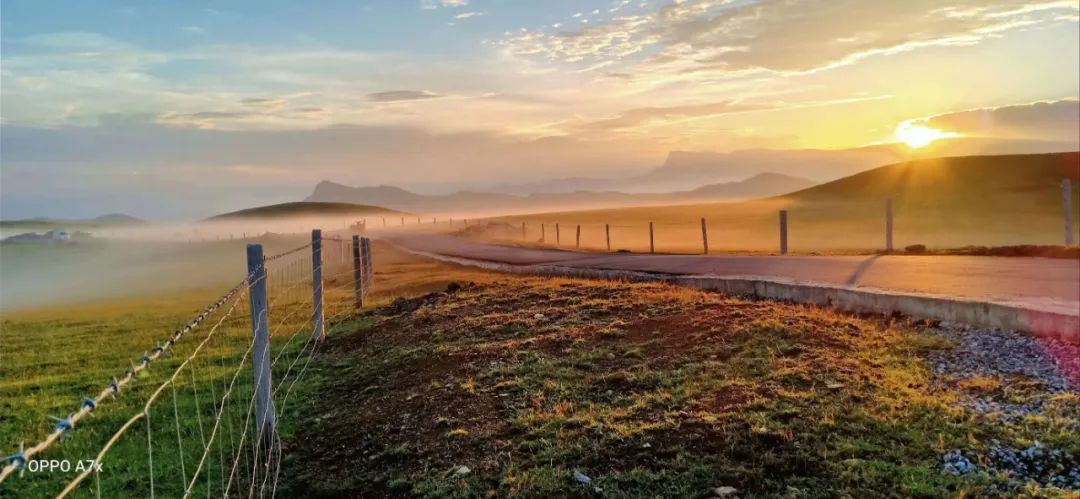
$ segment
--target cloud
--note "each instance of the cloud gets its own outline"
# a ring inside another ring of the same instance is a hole
[[[553,32],[531,31],[508,36],[496,44],[511,54],[557,62],[596,67],[598,62],[613,61],[654,71],[676,72],[761,70],[772,72],[810,72],[854,63],[866,58],[932,47],[974,44],[1008,31],[1061,22],[1061,15],[1075,15],[1080,6],[1074,1],[961,0],[943,8],[938,0],[912,0],[901,2],[851,0],[764,0],[746,3],[723,0],[682,0],[665,5],[650,13],[615,17],[609,21],[574,30]]]
[[[429,91],[407,90],[392,90],[372,93],[368,94],[368,99],[377,102],[390,102],[401,101],[420,100],[437,98],[441,95]]]
[[[468,5],[469,1],[467,0],[421,0],[420,4],[422,9],[427,10],[436,9],[440,7],[463,7]]]
[[[586,123],[578,128],[588,130],[617,130],[629,128],[655,121],[666,121],[674,119],[696,118],[766,109],[769,106],[761,105],[751,105],[728,102],[719,102],[715,103],[664,107],[649,107],[632,109],[624,112],[612,118]]]
[[[454,16],[454,19],[464,19],[481,16],[485,14],[482,12],[464,12]]]
[[[1025,104],[967,110],[936,115],[910,121],[914,124],[959,133],[965,136],[1002,138],[1007,139],[1030,139],[1034,140],[1080,142],[1080,101],[1073,99],[1039,102]]]

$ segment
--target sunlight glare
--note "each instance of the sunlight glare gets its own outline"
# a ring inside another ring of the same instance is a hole
[[[904,121],[899,124],[894,131],[894,135],[897,140],[906,143],[909,147],[916,148],[920,148],[925,146],[938,139],[961,137],[958,133],[945,131],[920,125],[915,125],[909,121]]]

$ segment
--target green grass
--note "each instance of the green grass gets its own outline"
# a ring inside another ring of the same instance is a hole
[[[54,423],[48,416],[64,417],[78,409],[82,399],[97,395],[114,377],[120,377],[134,363],[231,286],[222,284],[185,291],[166,290],[156,295],[140,287],[137,296],[116,297],[77,304],[5,313],[0,331],[0,456],[15,453],[21,441],[30,447],[51,433]],[[240,363],[252,337],[246,296],[238,295],[237,308],[195,359],[193,369],[185,368],[177,378],[175,415],[172,388],[165,389],[149,412],[155,494],[159,497],[179,497],[205,448],[202,442],[212,431],[216,406],[238,369],[236,384],[223,415],[219,434],[192,497],[220,496],[238,450],[252,392],[251,360]],[[290,380],[275,396],[279,416],[279,434],[290,435],[318,393],[308,381],[291,384],[308,359],[300,351],[309,335],[310,283],[283,279],[311,271],[307,252],[275,263],[269,277],[271,356],[285,352],[271,374],[275,382]],[[109,439],[131,417],[141,411],[148,398],[193,351],[224,312],[223,308],[200,327],[182,338],[169,355],[161,358],[115,398],[106,400],[89,418],[83,419],[63,442],[46,450],[39,459],[92,460]],[[146,422],[138,421],[103,458],[104,473],[90,476],[72,497],[93,497],[100,486],[101,497],[150,497],[150,474]],[[484,274],[419,260],[375,243],[376,281],[367,306],[384,305],[395,298],[426,292],[456,279],[485,279]],[[328,261],[324,269],[328,334],[370,326],[370,319],[355,316],[350,268],[340,261]],[[23,473],[0,483],[0,497],[54,497],[77,473]],[[251,445],[244,445],[232,487],[246,494],[252,471]],[[232,275],[229,264],[221,266],[222,275]],[[271,248],[289,243],[270,241]],[[205,248],[216,256],[219,249]]]
[[[1075,454],[1080,452],[1075,397],[1051,401],[1045,417],[1007,425],[954,405],[973,386],[931,389],[931,376],[920,353],[950,345],[913,324],[858,317],[801,306],[743,300],[660,285],[529,278],[474,285],[456,293],[436,294],[378,310],[358,330],[332,338],[312,373],[320,397],[311,402],[308,423],[286,444],[285,491],[291,496],[318,497],[702,497],[713,487],[735,486],[744,497],[944,497],[977,496],[1005,483],[1003,476],[955,477],[941,473],[941,455],[952,448],[984,453],[993,440],[1019,445],[1037,439]],[[593,479],[587,487],[573,480],[575,470]],[[1056,496],[1054,491],[1030,488],[1028,495]],[[1026,396],[1046,396],[1036,389]]]

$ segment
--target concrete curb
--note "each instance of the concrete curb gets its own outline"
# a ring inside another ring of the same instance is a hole
[[[1054,339],[1080,345],[1080,316],[1020,304],[966,299],[949,296],[907,292],[806,281],[799,281],[757,276],[723,276],[662,274],[630,271],[581,268],[552,265],[519,265],[449,256],[405,248],[389,242],[405,252],[450,263],[509,273],[554,277],[588,278],[640,282],[665,282],[697,289],[719,291],[732,295],[767,299],[829,307],[848,312],[889,314],[898,313],[910,317],[960,323],[978,327],[1023,331],[1036,336]]]

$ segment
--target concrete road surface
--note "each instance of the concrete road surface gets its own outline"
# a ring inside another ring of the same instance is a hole
[[[943,256],[717,256],[588,253],[554,249],[520,248],[475,242],[448,235],[393,234],[385,236],[389,240],[408,249],[456,257],[520,265],[556,265],[569,267],[688,275],[747,276],[787,279],[939,295],[1007,303],[1019,303],[1074,315],[1080,314],[1080,260],[1017,257]]]

